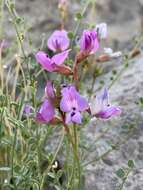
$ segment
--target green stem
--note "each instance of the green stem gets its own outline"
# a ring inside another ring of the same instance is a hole
[[[41,172],[40,163],[41,157],[41,153],[39,144],[40,138],[39,130],[38,125],[36,131],[37,145],[37,160],[38,174],[38,178],[40,181]]]
[[[131,171],[131,169],[129,169],[126,174],[126,175],[123,180],[121,185],[118,190],[123,190],[124,185]]]
[[[1,0],[0,5],[0,39],[4,38],[3,37],[3,16],[4,4],[4,0]]]
[[[80,162],[78,154],[78,148],[77,133],[77,127],[74,123],[73,128],[74,142],[74,148],[73,146],[74,156],[74,160],[77,165],[78,179],[78,190],[80,190],[81,180],[81,173]]]
[[[112,148],[108,150],[100,156],[84,164],[83,167],[89,166],[88,165],[98,161],[102,159],[115,149]]]
[[[14,133],[14,139],[12,149],[11,165],[11,176],[13,179],[14,173],[14,161],[15,151],[17,140],[17,136],[18,124],[15,124]],[[22,114],[23,112],[22,107],[24,99],[25,98],[22,98],[19,106],[17,116],[17,120],[21,120]]]
[[[73,183],[72,184],[74,175],[75,167],[75,163],[73,159],[73,165],[71,175],[68,183],[67,186],[66,190],[70,190],[71,186]]]
[[[1,143],[2,131],[3,123],[3,119],[4,111],[4,107],[1,111],[0,120],[0,145]]]
[[[92,160],[87,162],[84,164],[83,163],[83,167],[86,167],[88,165],[98,161],[102,159],[107,156],[107,155],[113,151],[118,149],[118,147],[119,149],[121,145],[126,143],[129,138],[130,138],[133,133],[133,128],[126,137],[126,138],[119,142],[118,142],[108,150],[100,156]]]
[[[74,37],[75,37],[81,24],[81,21],[83,20],[80,19],[75,28],[74,33]],[[84,7],[82,12],[81,15],[83,17],[89,5],[89,1],[86,1],[88,2],[84,5],[86,6]],[[72,38],[71,45],[71,50],[73,47],[74,41]]]
[[[12,152],[11,163],[11,176],[13,179],[14,173],[14,160],[15,150],[17,139],[17,126],[13,129],[15,130],[14,135],[14,140],[12,148]]]
[[[117,81],[127,68],[128,67],[123,67],[117,75],[116,77],[111,83],[108,88],[109,89],[113,86],[116,81]]]
[[[64,130],[60,140],[58,144],[58,146],[56,150],[52,160],[50,164],[49,165],[49,166],[45,172],[44,173],[42,177],[41,183],[40,186],[40,190],[44,189],[43,188],[46,176],[49,172],[52,166],[52,165],[56,158],[58,153],[60,150],[63,143],[64,137],[65,135]]]
[[[17,17],[16,12],[14,8],[12,9],[10,5],[10,4],[9,0],[6,4],[8,11],[12,18],[12,22],[14,26],[16,33],[17,37],[20,47],[21,50],[24,58],[24,63],[25,61],[27,65],[27,69],[29,73],[29,78],[31,75],[30,74],[30,70],[26,54],[25,53],[22,40],[20,34],[18,27],[19,27],[16,22],[17,21],[15,21]]]
[[[130,52],[128,55],[129,57],[127,58],[124,66],[117,75],[116,77],[111,83],[108,88],[109,90],[120,77],[128,67],[129,66],[125,66],[129,64],[132,59],[132,57],[130,56]],[[139,48],[139,47],[141,44],[143,40],[143,36],[142,35],[140,39],[131,52],[138,48]]]

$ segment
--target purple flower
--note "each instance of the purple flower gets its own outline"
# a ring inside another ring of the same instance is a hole
[[[44,69],[50,72],[61,72],[67,69],[71,70],[70,69],[70,68],[63,64],[63,63],[68,56],[70,50],[67,50],[61,53],[59,53],[55,55],[51,58],[49,58],[47,54],[45,52],[41,51],[40,51],[35,55],[37,62],[39,62],[43,68]]]
[[[55,91],[53,85],[51,81],[47,81],[47,83],[45,89],[45,95],[48,97],[46,98],[53,99],[55,98]]]
[[[80,48],[82,52],[91,53],[95,53],[99,47],[99,42],[97,37],[97,33],[96,30],[84,30],[82,36],[80,40]]]
[[[57,52],[62,51],[63,51],[67,49],[69,46],[70,41],[69,40],[67,33],[65,30],[56,30],[49,38],[47,44],[49,48],[50,49],[54,52],[59,51]]]
[[[46,97],[39,110],[36,115],[36,121],[42,123],[47,123],[51,121],[54,117],[55,115],[55,111],[52,100],[55,98],[55,94],[53,86],[51,82],[49,81],[48,81],[46,86],[45,89],[45,93]]]
[[[51,102],[46,98],[45,97],[44,101],[41,106],[39,110],[36,115],[36,121],[42,123],[47,123],[49,122],[54,118],[55,112],[54,108]]]
[[[24,111],[24,114],[29,115],[32,113],[33,113],[34,109],[34,108],[27,103],[24,105],[23,113]]]
[[[60,108],[62,111],[67,113],[66,118],[66,122],[67,124],[72,122],[74,123],[78,123],[79,125],[82,121],[82,117],[81,112],[82,112],[88,109],[89,106],[88,105],[87,101],[82,97],[80,95],[77,91],[75,87],[73,86],[66,86],[68,87],[64,87],[61,92],[62,96],[62,98],[60,104]]]
[[[91,111],[91,114],[96,117],[99,118],[103,119],[107,119],[113,116],[120,115],[121,113],[121,109],[119,107],[110,105],[108,99],[108,93],[106,89],[104,89],[98,94],[97,95],[95,99],[95,103],[93,102],[92,102],[90,107]]]

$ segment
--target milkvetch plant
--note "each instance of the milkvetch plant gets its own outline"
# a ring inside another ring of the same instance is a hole
[[[5,0],[5,5],[11,18],[12,24],[16,32],[16,41],[18,45],[8,54],[2,53],[11,45],[4,40],[0,40],[0,77],[1,81],[0,98],[0,189],[5,190],[9,189],[16,190],[50,190],[51,188],[65,190],[82,190],[84,185],[84,177],[87,165],[101,159],[113,150],[115,150],[114,146],[97,159],[90,160],[90,151],[85,150],[88,143],[83,144],[82,132],[85,127],[88,127],[88,123],[94,118],[103,122],[114,117],[121,117],[122,110],[119,105],[110,104],[109,95],[110,87],[114,84],[121,74],[114,71],[115,77],[110,84],[105,85],[102,82],[102,86],[98,92],[94,92],[94,86],[97,76],[101,74],[102,66],[105,62],[124,58],[125,62],[125,66],[123,70],[127,68],[130,60],[138,54],[137,50],[133,50],[126,58],[120,51],[115,51],[108,47],[102,47],[102,41],[108,38],[107,23],[98,23],[92,28],[86,27],[78,35],[78,30],[85,12],[91,1],[87,2],[82,14],[77,13],[77,26],[74,32],[70,32],[66,30],[65,23],[67,13],[68,5],[67,1],[59,1],[59,9],[61,16],[61,27],[52,32],[46,41],[45,45],[47,46],[48,50],[41,48],[34,49],[30,40],[24,36],[28,32],[28,28],[24,20],[17,15],[14,1],[10,0]],[[87,77],[86,73],[90,67],[93,67],[93,74],[89,74],[92,81],[90,92],[85,84]],[[6,65],[6,61],[10,54],[14,55],[14,69],[13,80],[9,77],[13,69],[13,65]],[[25,43],[29,45],[32,50],[29,54],[26,52]],[[9,87],[9,81],[13,84]],[[85,158],[88,157],[89,163]]]

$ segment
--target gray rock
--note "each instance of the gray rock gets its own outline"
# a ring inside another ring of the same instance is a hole
[[[101,140],[95,143],[95,147],[97,150],[97,143],[99,150],[98,150],[100,156],[104,151],[108,150],[109,144],[106,142],[111,140],[113,142],[121,141],[121,139],[124,139],[127,134],[123,132],[121,126],[127,124],[132,125],[132,123],[135,127],[132,134],[128,140],[128,141],[123,143],[117,151],[113,151],[108,155],[103,158],[103,162],[98,162],[97,167],[100,168],[100,172],[96,167],[93,175],[92,176],[92,186],[94,186],[93,183],[101,190],[115,190],[115,187],[121,183],[117,178],[115,172],[121,167],[127,167],[127,163],[129,159],[133,159],[135,163],[135,167],[136,173],[132,172],[129,176],[126,183],[124,188],[125,190],[134,189],[142,189],[143,178],[142,175],[142,162],[143,156],[142,152],[143,138],[143,129],[142,127],[143,123],[143,119],[140,106],[135,103],[139,100],[139,97],[143,96],[143,64],[142,66],[143,61],[142,54],[139,58],[135,59],[133,63],[132,62],[120,78],[112,87],[109,91],[111,98],[111,102],[116,105],[120,105],[122,107],[123,113],[120,117],[107,121],[106,123],[101,121],[95,121],[96,128],[94,130],[94,134],[91,126],[87,129],[89,134],[91,132],[90,140],[91,142],[96,133],[98,134],[97,136],[103,132],[103,122],[104,124],[104,128],[108,127],[112,128],[106,132],[101,138]],[[109,70],[105,75],[98,78],[95,87],[95,93],[98,88],[98,80],[99,82],[101,77],[105,82],[108,87],[110,80],[110,74]],[[116,66],[117,71],[121,70],[122,65]],[[90,185],[90,176],[87,175],[87,180]],[[92,174],[92,170],[87,172]],[[94,154],[94,151],[91,153]],[[95,176],[95,180],[93,179]]]

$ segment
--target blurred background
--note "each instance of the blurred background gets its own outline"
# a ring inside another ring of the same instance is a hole
[[[89,0],[92,2],[85,12],[85,16],[84,23],[91,24],[96,24],[100,22],[106,22],[109,27],[109,41],[112,42],[112,45],[119,46],[120,48],[127,47],[129,40],[133,39],[136,35],[140,35],[143,31],[143,0]],[[60,28],[61,16],[59,13],[58,6],[59,0],[15,0],[16,4],[16,8],[19,15],[25,18],[28,23],[30,35],[32,39],[34,44],[39,45],[40,41],[41,43],[42,34],[45,33],[46,37],[55,29]],[[72,31],[76,24],[75,17],[75,13],[82,12],[87,2],[86,0],[60,0],[66,2],[67,10],[67,18],[65,24],[65,28]],[[10,38],[15,34],[8,19],[4,19],[4,29],[6,34]],[[5,14],[5,18],[8,18],[7,12]]]

